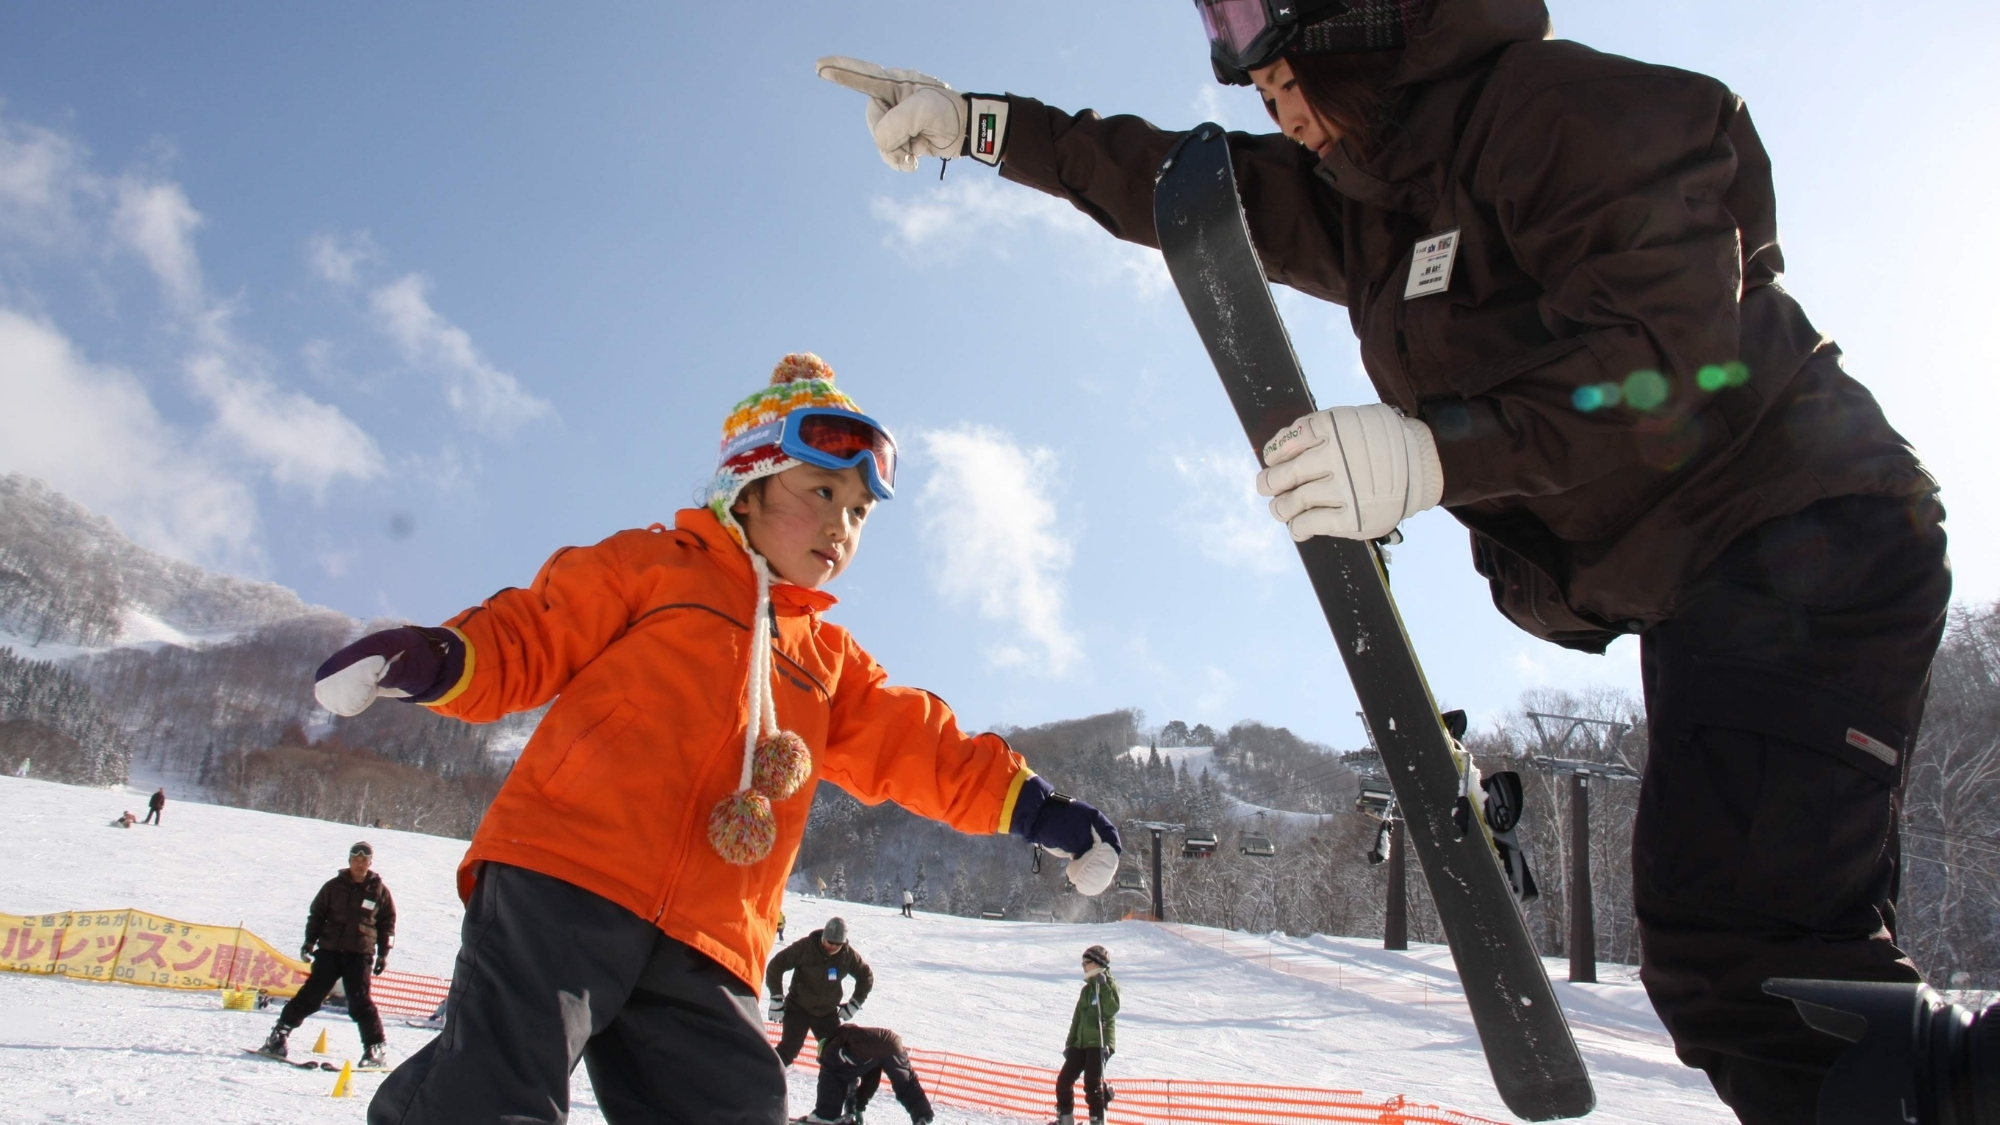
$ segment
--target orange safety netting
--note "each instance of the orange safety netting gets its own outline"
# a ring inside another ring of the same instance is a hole
[[[1278,1125],[1282,1123],[1333,1122],[1361,1125],[1499,1125],[1488,1119],[1396,1096],[1382,1101],[1359,1091],[1212,1081],[1120,1077],[1107,1079],[1117,1095],[1107,1112],[1107,1121],[1123,1125]],[[912,1066],[934,1103],[1043,1120],[1053,1113],[1057,1069],[1000,1062],[952,1052],[911,1049]],[[795,1066],[817,1070],[817,1055],[810,1037]],[[782,1029],[770,1023],[766,1034],[775,1044]],[[1074,1100],[1080,1108],[1084,1100],[1079,1086]]]
[[[429,1017],[448,996],[450,982],[446,979],[420,974],[386,971],[373,979],[369,990],[371,998],[382,1012],[387,1015]]]

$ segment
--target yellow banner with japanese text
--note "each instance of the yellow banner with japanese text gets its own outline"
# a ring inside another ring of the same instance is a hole
[[[92,911],[70,911],[22,916],[0,914],[0,970],[183,989],[254,988],[285,998],[295,994],[310,972],[310,965],[284,956],[258,936],[238,926],[217,926],[188,923],[132,909]]]

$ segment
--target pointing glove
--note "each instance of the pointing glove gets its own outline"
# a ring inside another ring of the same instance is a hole
[[[425,703],[437,698],[457,683],[464,669],[466,643],[453,629],[404,627],[371,634],[339,650],[316,670],[315,697],[323,708],[339,716],[355,716],[368,708],[377,697],[387,697]]]
[[[784,998],[780,995],[774,995],[770,998],[767,1016],[768,1022],[782,1022],[784,1017],[785,1003]]]
[[[1431,430],[1423,421],[1406,417],[1393,407],[1381,403],[1326,410],[1300,418],[1263,445],[1266,467],[1257,478],[1258,493],[1274,498],[1269,506],[1274,517],[1287,524],[1295,542],[1321,535],[1370,541],[1387,535],[1404,519],[1440,503],[1444,474]]]
[[[839,1019],[844,1022],[851,1021],[855,1013],[859,1011],[862,1005],[860,1001],[847,1001],[839,1005],[837,1012]]]
[[[820,77],[870,97],[865,117],[883,160],[898,171],[913,172],[922,157],[952,158],[967,154],[988,165],[999,164],[1004,146],[1008,107],[1007,98],[987,95],[962,95],[940,80],[916,70],[890,68],[840,55],[819,58],[815,71]]]
[[[1055,792],[1051,784],[1039,776],[1030,776],[1024,782],[1017,798],[1010,832],[1042,846],[1050,854],[1069,860],[1065,871],[1071,883],[1086,896],[1097,896],[1109,886],[1117,871],[1122,845],[1116,826],[1099,810],[1085,802]]]

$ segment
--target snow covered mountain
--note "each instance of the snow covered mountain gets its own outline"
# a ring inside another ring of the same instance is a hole
[[[1419,944],[1395,954],[1364,938],[1252,936],[1135,922],[1083,925],[990,921],[921,912],[905,921],[894,908],[793,896],[785,904],[794,938],[839,913],[877,976],[862,1022],[894,1028],[913,1045],[1027,1066],[1054,1066],[1077,990],[1076,954],[1090,943],[1109,947],[1123,995],[1117,1055],[1110,1075],[1316,1086],[1411,1098],[1504,1122],[1446,949]],[[0,821],[9,825],[10,877],[0,892],[0,913],[135,907],[194,922],[243,923],[283,947],[295,940],[310,899],[358,836],[367,836],[399,906],[395,968],[444,976],[451,971],[462,914],[451,882],[464,842],[172,800],[159,827],[105,828],[120,809],[141,806],[146,790],[91,789],[0,777]],[[240,1054],[264,1035],[274,1015],[222,1011],[214,995],[0,973],[0,1025],[8,1029],[0,1061],[0,1121],[140,1125],[171,1115],[221,1124],[362,1122],[374,1078],[351,1100],[328,1099],[333,1076],[281,1068]],[[1555,984],[1592,1071],[1601,1104],[1589,1120],[1607,1125],[1721,1125],[1733,1119],[1698,1072],[1679,1065],[1638,984],[1609,974],[1604,984]],[[327,1012],[292,1037],[300,1045],[327,1030],[336,1059],[358,1051],[352,1023]],[[1022,1125],[1023,1120],[946,1107],[938,1119],[947,1125]],[[422,1047],[431,1033],[391,1023],[392,1062]],[[600,1121],[582,1068],[578,1069],[576,1123]],[[802,1113],[812,1076],[794,1071],[791,1102]],[[895,1105],[881,1102],[882,1121],[904,1119]],[[1134,1123],[1113,1104],[1111,1121]]]
[[[309,605],[286,587],[213,573],[139,547],[107,520],[32,477],[10,474],[0,477],[0,643],[11,642],[28,657],[46,645],[50,656],[74,655],[78,651],[148,643],[188,644],[222,639],[262,627],[308,617],[351,620],[331,610]]]

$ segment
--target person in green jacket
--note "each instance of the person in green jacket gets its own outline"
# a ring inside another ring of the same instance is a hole
[[[1063,1054],[1065,1060],[1056,1084],[1057,1125],[1075,1125],[1073,1086],[1080,1074],[1083,1078],[1090,1125],[1103,1125],[1106,1105],[1113,1099],[1112,1088],[1102,1080],[1104,1062],[1116,1051],[1116,1017],[1120,1003],[1118,986],[1109,971],[1109,954],[1102,945],[1092,945],[1082,953],[1082,967],[1085,979],[1073,1015]]]

